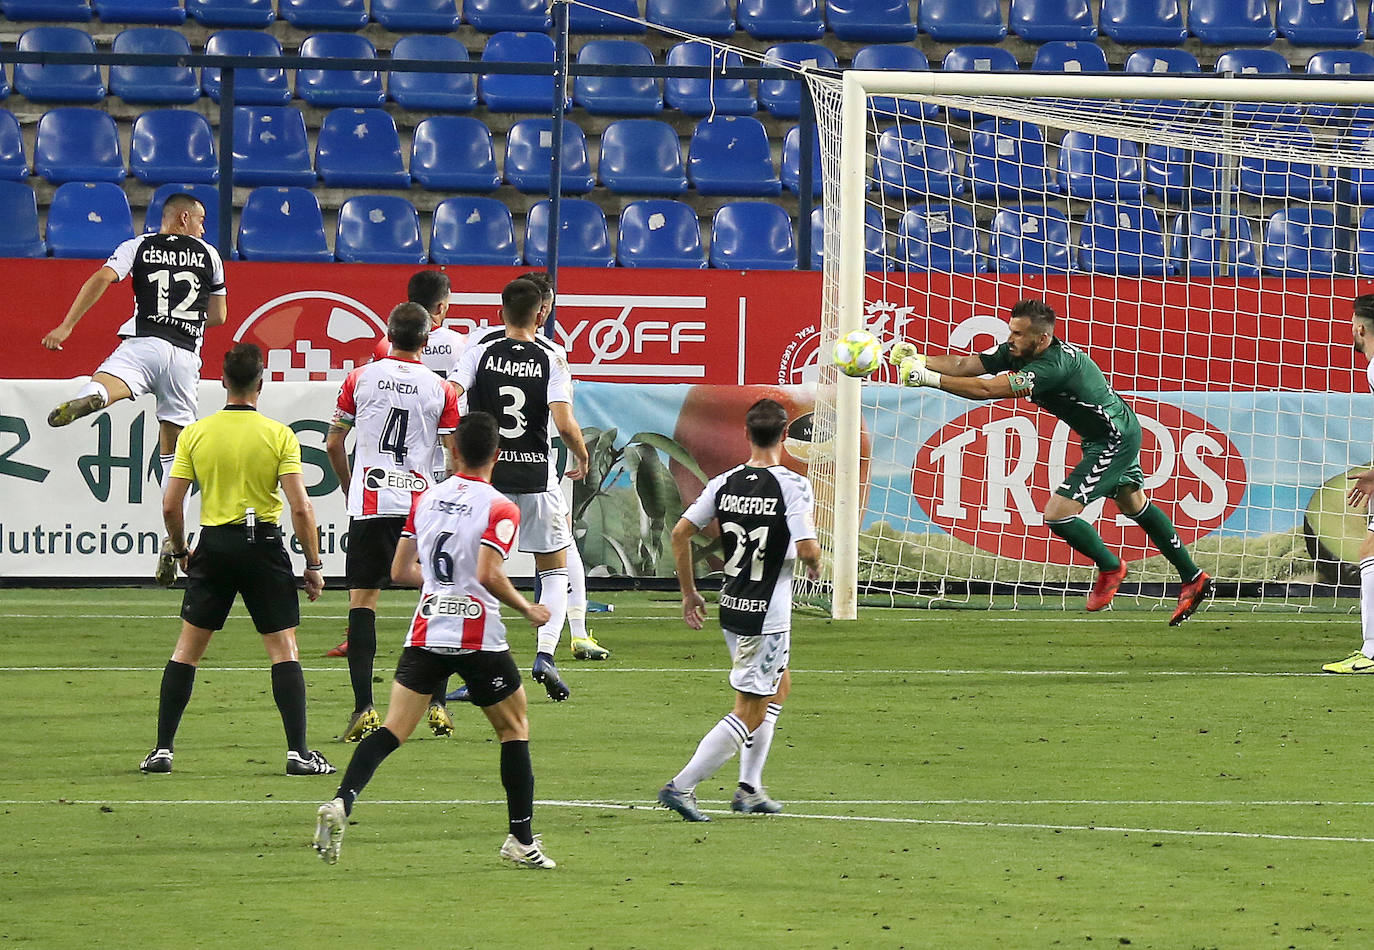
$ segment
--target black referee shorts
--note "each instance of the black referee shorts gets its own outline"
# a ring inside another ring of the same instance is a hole
[[[483,651],[455,654],[439,653],[419,647],[411,646],[403,649],[395,675],[396,682],[410,690],[425,695],[433,695],[453,673],[457,673],[468,688],[470,701],[479,708],[495,705],[516,692],[522,684],[519,670],[509,650],[497,652]]]
[[[298,626],[300,617],[295,576],[283,543],[280,528],[274,525],[258,527],[255,542],[249,544],[245,525],[204,526],[187,567],[187,583],[181,610],[181,618],[195,626],[215,631],[223,627],[236,595],[240,595],[260,634],[270,634]]]
[[[348,589],[385,589],[391,585],[391,567],[400,536],[407,520],[405,516],[350,519],[346,559],[346,581]]]

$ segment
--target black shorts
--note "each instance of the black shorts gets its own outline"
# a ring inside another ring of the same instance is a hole
[[[214,631],[223,627],[236,595],[240,595],[259,633],[270,634],[298,626],[300,618],[296,579],[278,526],[259,526],[254,543],[249,543],[244,525],[203,527],[187,566],[187,582],[181,610],[182,619],[195,626]]]
[[[398,662],[395,677],[397,683],[417,693],[432,695],[452,673],[457,673],[468,688],[471,703],[480,707],[492,706],[515,693],[522,683],[518,668],[509,650],[446,654],[438,653],[419,647],[411,646],[404,648]]]
[[[346,580],[348,589],[383,589],[390,586],[392,564],[399,539],[407,519],[403,516],[350,519],[346,560]]]

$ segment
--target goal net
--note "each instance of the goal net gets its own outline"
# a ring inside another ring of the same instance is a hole
[[[1043,298],[1060,316],[1055,335],[1086,350],[1141,419],[1146,493],[1168,514],[1225,602],[1331,608],[1353,593],[1365,516],[1345,506],[1346,476],[1374,456],[1366,361],[1351,348],[1351,302],[1374,273],[1374,85],[1341,80],[849,71],[842,76],[807,74],[818,117],[824,188],[823,354],[839,333],[865,326],[885,342],[906,339],[930,354],[982,352],[1005,340],[1010,305],[1023,298]],[[931,389],[902,389],[890,367],[860,384],[826,366],[819,384],[812,465],[827,572],[816,592],[839,618],[853,617],[856,602],[1078,605],[1096,570],[1049,531],[1039,513],[1079,456],[1077,435],[1026,400],[975,402]],[[1099,501],[1082,514],[1131,566],[1124,592],[1144,606],[1172,604],[1179,577],[1133,522]]]

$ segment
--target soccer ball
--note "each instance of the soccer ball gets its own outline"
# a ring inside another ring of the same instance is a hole
[[[832,356],[833,363],[844,373],[851,377],[865,377],[871,374],[881,365],[883,348],[878,339],[871,333],[865,330],[853,330],[841,337],[835,344]]]

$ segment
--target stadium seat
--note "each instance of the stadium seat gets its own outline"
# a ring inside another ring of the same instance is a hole
[[[1270,14],[1267,0],[1189,0],[1188,23],[1190,32],[1205,44],[1212,45],[1248,44],[1263,45],[1274,42],[1277,35]]]
[[[204,222],[204,239],[222,251],[218,242],[218,190],[214,185],[194,183],[174,182],[159,185],[150,196],[145,215],[144,232],[155,232],[160,229],[162,210],[166,200],[173,194],[182,193],[190,194],[200,200],[205,209],[206,215]]]
[[[88,0],[3,0],[0,7],[6,18],[12,21],[34,21],[89,22],[93,12]]]
[[[848,42],[909,43],[916,39],[917,31],[907,0],[827,0],[827,18],[829,27],[837,39]]]
[[[300,110],[293,107],[253,106],[238,106],[234,112],[233,145],[234,185],[295,185],[309,187],[314,185],[317,176],[311,165],[304,118]]]
[[[1051,41],[1042,44],[1037,50],[1030,69],[1037,72],[1088,73],[1095,72],[1107,72],[1109,68],[1105,52],[1096,43],[1076,41]]]
[[[390,114],[381,109],[334,109],[325,115],[317,136],[315,169],[325,185],[330,187],[409,188],[412,180],[405,167],[397,128]]]
[[[1092,40],[1098,35],[1088,0],[1010,0],[1008,15],[1009,28],[1021,38],[1034,42],[1061,40]]]
[[[260,187],[251,191],[241,211],[237,242],[238,252],[244,260],[273,261],[331,261],[335,258],[328,249],[320,206],[310,189],[299,187]]]
[[[214,27],[267,28],[277,18],[272,0],[186,0],[186,12],[203,26]]]
[[[790,270],[798,267],[792,223],[786,211],[775,203],[763,201],[727,203],[718,209],[713,217],[709,253],[710,265],[715,268],[745,270]]]
[[[1016,72],[1019,66],[1015,57],[1009,50],[1000,47],[984,46],[965,46],[952,49],[947,53],[942,62],[942,69],[946,71],[999,72]],[[988,121],[994,117],[985,114],[973,113],[971,118],[969,110],[950,108],[948,114],[952,120],[961,123]]]
[[[886,253],[886,233],[882,211],[876,205],[865,205],[865,270],[869,272],[880,272],[896,269],[897,261]],[[811,269],[818,270],[823,267],[824,255],[824,207],[818,206],[811,211]]]
[[[142,183],[155,185],[167,182],[213,183],[218,181],[219,171],[215,145],[215,135],[205,115],[191,110],[162,109],[143,112],[134,122],[130,139],[129,171]]]
[[[943,125],[932,123],[912,123],[887,129],[878,138],[874,168],[874,180],[883,195],[891,197],[928,196],[950,197],[962,195],[966,189],[956,153]]]
[[[1073,269],[1070,254],[1070,227],[1067,217],[1057,209],[1035,206],[1022,206],[1016,209],[1002,208],[993,217],[989,254],[995,271],[1042,274],[1049,273],[1068,273]]]
[[[134,236],[131,209],[122,187],[111,182],[85,182],[71,181],[60,185],[53,194],[48,210],[46,239],[49,250],[53,257],[104,260],[122,242]]]
[[[574,102],[590,114],[623,116],[656,115],[664,110],[660,82],[651,76],[577,76],[574,80]],[[654,66],[654,58],[647,46],[632,40],[592,40],[583,45],[576,60],[581,64]]]
[[[188,104],[196,102],[201,97],[201,87],[193,70],[188,66],[137,66],[115,65],[110,68],[109,91],[130,104]],[[176,29],[157,27],[134,27],[123,31],[116,36],[113,45],[113,53],[191,55],[191,48],[185,36]]]
[[[432,233],[430,245],[430,260],[436,264],[516,266],[521,263],[511,212],[505,203],[494,198],[463,196],[447,199],[437,206],[432,217]]]
[[[687,189],[687,183],[679,136],[674,128],[665,122],[651,119],[627,119],[611,123],[602,133],[600,143],[599,178],[608,190],[616,194],[680,195]]]
[[[927,58],[923,52],[913,45],[897,44],[882,44],[863,47],[854,54],[850,68],[868,70],[922,71],[930,68]],[[890,121],[895,117],[910,118],[932,118],[938,113],[938,107],[928,103],[924,104],[908,99],[898,99],[888,96],[874,96],[869,98],[869,110],[874,119],[880,123]]]
[[[630,203],[620,213],[617,258],[621,266],[633,268],[678,268],[701,269],[707,266],[696,212],[688,204],[670,199],[649,199]]]
[[[428,259],[421,236],[418,213],[410,201],[403,197],[390,195],[361,195],[348,198],[339,209],[335,253],[336,260],[347,262],[410,264],[425,264]]]
[[[729,0],[646,0],[646,18],[649,22],[685,33],[705,37],[721,38],[732,36],[736,30],[736,24]]]
[[[613,267],[615,262],[611,247],[606,219],[599,205],[589,200],[564,198],[560,203],[560,221],[558,259],[559,266],[578,267]],[[550,201],[546,199],[532,206],[528,212],[525,233],[525,264],[534,267],[546,267],[549,263]]]
[[[74,181],[105,182],[123,182],[125,175],[117,127],[114,118],[102,110],[83,107],[62,107],[48,110],[38,120],[34,149],[34,173],[55,184]]]
[[[1041,131],[1036,125],[1013,120],[990,120],[978,124],[973,135],[968,171],[975,198],[1030,196],[1046,193],[1057,193],[1057,183],[1050,180],[1045,163],[1045,147]]]
[[[1335,196],[1330,168],[1309,163],[1274,159],[1264,159],[1248,155],[1241,158],[1239,164],[1239,183],[1241,194],[1252,198],[1277,197],[1292,200],[1330,201]],[[1278,124],[1264,130],[1250,139],[1250,144],[1259,151],[1280,140],[1300,154],[1317,152],[1314,134],[1304,126],[1292,124]]]
[[[546,32],[552,27],[552,21],[548,12],[546,0],[464,0],[464,17],[468,23],[480,32],[495,33],[506,31],[525,31]]]
[[[1112,198],[1135,200],[1141,197],[1143,168],[1139,151],[1134,142],[1075,130],[1065,133],[1060,144],[1057,181],[1060,191],[1070,197],[1095,199]]]
[[[105,99],[106,89],[96,65],[79,65],[16,63],[14,69],[14,90],[34,102],[66,102],[95,103]],[[42,26],[28,29],[19,36],[16,49],[22,52],[96,53],[96,48],[91,34],[82,29],[58,26]]]
[[[370,7],[371,16],[386,29],[398,33],[410,33],[414,31],[435,31],[446,33],[457,30],[461,21],[456,0],[371,0]]]
[[[755,39],[774,40],[805,40],[818,39],[825,34],[825,24],[819,0],[738,0],[737,25]]]
[[[1215,62],[1214,70],[1218,75],[1233,74],[1237,76],[1285,77],[1291,72],[1285,55],[1273,49],[1255,49],[1251,50],[1233,50],[1220,54]],[[1240,122],[1271,121],[1282,118],[1295,118],[1300,112],[1299,106],[1289,103],[1257,103],[1235,102],[1232,107],[1232,113],[1235,120]],[[1225,104],[1219,102],[1214,105],[1214,111],[1220,114],[1225,110]]]
[[[181,26],[185,21],[187,13],[180,0],[94,0],[94,8],[103,23],[141,23]]]
[[[39,223],[36,199],[33,189],[26,183],[14,181],[0,181],[0,258],[40,258],[46,256],[47,248],[39,233]]]
[[[7,69],[3,64],[0,64],[0,100],[9,97],[11,89]]]
[[[1134,51],[1127,59],[1123,68],[1123,72],[1155,75],[1164,74],[1197,74],[1201,72],[1201,67],[1196,57],[1183,49],[1147,48]],[[1187,104],[1178,100],[1142,100],[1129,100],[1132,111],[1139,112],[1161,121],[1167,121],[1178,118],[1186,114],[1201,114],[1207,108],[1203,104],[1191,102]]]
[[[548,194],[551,184],[553,122],[551,118],[525,119],[514,124],[507,133],[504,172],[506,181],[524,193]],[[564,119],[561,164],[563,194],[583,194],[591,190],[595,183],[590,163],[585,136],[580,127],[570,119]]]
[[[1145,151],[1143,171],[1143,180],[1148,191],[1169,203],[1181,203],[1187,197],[1189,157],[1186,150],[1181,147],[1156,143],[1148,143]]]
[[[388,97],[403,108],[414,111],[469,111],[477,105],[476,74],[455,72],[414,72],[392,71],[387,73]],[[468,62],[469,56],[466,47],[452,36],[413,34],[398,38],[392,49],[391,58],[426,61]]]
[[[1139,204],[1119,204],[1111,202],[1095,202],[1086,217],[1080,234],[1078,262],[1080,269],[1087,272],[1120,276],[1162,276],[1171,272],[1165,261],[1164,237],[1158,215],[1153,207]]]
[[[693,134],[689,147],[687,165],[688,178],[701,195],[776,196],[781,193],[781,183],[774,170],[767,132],[762,123],[753,117],[724,115],[701,120]]]
[[[796,43],[780,43],[766,51],[762,66],[790,66],[799,68],[832,70],[838,72],[838,62],[834,54],[826,47],[818,43]],[[801,79],[789,80],[764,79],[759,81],[759,100],[768,112],[778,118],[797,118],[801,111]]]
[[[16,116],[10,110],[0,109],[0,180],[27,181],[29,174],[29,167],[25,157],[23,133]]]
[[[234,101],[236,105],[284,105],[293,98],[285,70],[275,67],[259,69],[239,69],[235,71]],[[269,33],[253,30],[230,29],[212,34],[206,41],[205,50],[206,55],[259,56],[282,56],[282,45]],[[201,74],[201,84],[205,94],[216,103],[221,102],[221,72],[218,68],[204,67]]]
[[[1278,0],[1276,19],[1277,31],[1294,46],[1358,46],[1364,42],[1366,34],[1357,14],[1355,0]]]
[[[1325,208],[1290,208],[1276,212],[1268,218],[1263,251],[1263,268],[1265,272],[1288,278],[1332,275],[1335,269],[1334,239],[1335,235],[1335,219],[1333,210]]]
[[[795,194],[801,194],[801,162],[800,127],[794,126],[785,133],[781,164],[781,180],[784,187]],[[818,132],[813,135],[812,150],[812,197],[817,198],[823,194],[823,176]]]
[[[1357,273],[1362,276],[1374,275],[1374,208],[1368,208],[1361,214],[1357,234]],[[6,211],[0,210],[0,219],[7,222],[10,218]],[[30,256],[12,254],[5,252],[5,256]],[[4,209],[5,203],[0,200],[0,209]],[[4,249],[0,247],[0,253]]]
[[[379,107],[385,104],[385,94],[380,72],[376,70],[332,70],[299,68],[296,73],[296,95],[311,105],[329,108],[342,106],[363,107]],[[372,42],[360,35],[347,33],[322,33],[308,36],[300,43],[299,56],[306,58],[330,58],[375,59],[377,54]]]
[[[898,267],[910,271],[931,271],[947,273],[986,273],[987,261],[979,252],[977,233],[972,211],[964,206],[936,205],[916,205],[904,212],[898,227],[895,259]]]
[[[369,17],[365,0],[278,0],[278,15],[297,29],[323,29],[360,30],[367,24]]]
[[[722,114],[753,115],[757,110],[757,103],[745,79],[707,79],[667,78],[665,82],[665,102],[668,107],[677,109],[688,115],[697,117]],[[723,66],[743,66],[743,61],[738,53],[717,51],[702,43],[689,41],[675,45],[669,52],[666,63],[670,66],[709,66],[717,70]]]
[[[1102,0],[1099,22],[1101,32],[1119,44],[1152,44],[1179,45],[1186,39],[1187,33],[1179,0]]]
[[[499,187],[500,181],[491,134],[486,124],[476,118],[460,116],[435,116],[424,119],[413,131],[410,173],[413,179],[426,189],[461,191],[491,191]]]
[[[1233,213],[1228,228],[1223,228],[1224,219],[1217,209],[1194,209],[1177,215],[1172,228],[1169,253],[1171,262],[1177,271],[1188,276],[1210,277],[1227,276],[1254,277],[1260,274],[1249,220]]]
[[[489,110],[500,112],[529,112],[550,114],[553,106],[554,88],[552,75],[485,74],[480,77],[479,86],[480,97]],[[549,36],[539,33],[502,32],[491,36],[484,47],[482,59],[488,62],[521,62],[554,64],[554,42]]]
[[[1358,50],[1331,50],[1317,52],[1309,59],[1306,69],[1308,75],[1338,78],[1374,75],[1374,56]],[[1350,116],[1357,122],[1374,122],[1374,106],[1339,106],[1327,103],[1310,103],[1306,108],[1308,117],[1319,124],[1337,115]]]
[[[640,21],[639,5],[635,0],[585,0],[591,5],[573,4],[569,6],[569,32],[576,34],[643,34],[648,30]]]
[[[999,0],[922,0],[918,8],[918,28],[940,42],[960,42],[973,41],[996,42],[1006,38],[1007,30]]]

